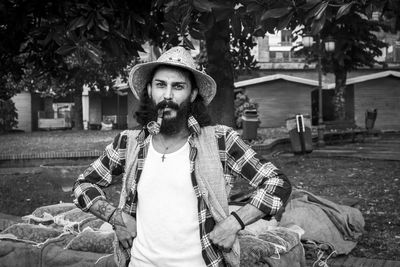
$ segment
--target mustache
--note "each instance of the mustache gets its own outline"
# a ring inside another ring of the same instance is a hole
[[[164,100],[162,101],[156,105],[156,109],[158,110],[163,109],[167,107],[175,110],[179,110],[179,105],[176,103],[172,101]]]

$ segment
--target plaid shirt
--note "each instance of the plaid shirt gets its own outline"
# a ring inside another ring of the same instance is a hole
[[[226,126],[216,125],[215,130],[220,158],[224,171],[225,180],[231,185],[235,176],[239,175],[251,185],[257,189],[251,198],[249,203],[262,211],[267,215],[274,216],[277,212],[288,199],[291,192],[291,185],[287,178],[271,163],[261,157],[248,145],[241,139],[238,133]],[[126,132],[122,132],[115,138],[113,143],[107,146],[104,153],[80,175],[74,186],[75,204],[83,210],[88,211],[92,204],[100,198],[105,199],[105,195],[101,188],[110,185],[114,176],[122,174],[124,170],[126,154],[127,140]],[[198,214],[201,246],[203,258],[207,266],[217,266],[224,265],[221,252],[209,241],[209,234],[214,227],[215,223],[198,187],[195,175],[194,167],[197,151],[193,139],[196,135],[201,134],[200,126],[194,118],[190,117],[188,121],[188,126],[191,134],[189,138],[190,149],[191,181],[198,200]],[[136,187],[140,179],[149,146],[150,139],[143,130],[138,137],[139,150],[136,176],[128,196],[124,210],[134,217],[136,216],[137,194]],[[128,251],[125,256],[130,257]]]

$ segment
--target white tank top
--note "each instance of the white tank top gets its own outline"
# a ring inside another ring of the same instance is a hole
[[[177,266],[205,267],[201,252],[197,200],[191,181],[190,174],[189,146],[188,142],[177,151],[166,155],[162,162],[162,155],[155,150],[151,140],[147,156],[137,189],[138,196],[137,217],[137,236],[134,240],[131,252],[131,261],[129,266],[141,267],[158,266],[162,267]]]

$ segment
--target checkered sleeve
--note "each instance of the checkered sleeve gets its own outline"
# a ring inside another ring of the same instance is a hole
[[[102,189],[108,186],[112,183],[113,178],[123,173],[125,161],[126,144],[127,136],[122,132],[115,137],[113,142],[106,147],[104,153],[89,166],[78,178],[74,184],[73,190],[75,198],[74,203],[84,211],[88,211],[95,201],[101,198],[105,199],[106,197]]]
[[[275,215],[282,206],[282,205],[286,203],[291,193],[291,184],[287,177],[273,164],[267,161],[253,150],[251,147],[242,140],[237,132],[227,127],[225,132],[226,152],[226,161],[228,167],[232,171],[248,181],[250,185],[257,189],[251,198],[249,203],[262,211],[267,215],[271,216]]]

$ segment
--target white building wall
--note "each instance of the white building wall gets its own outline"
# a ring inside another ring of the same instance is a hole
[[[15,104],[16,110],[17,108],[18,118],[18,124],[16,128],[16,129],[25,131],[26,132],[31,132],[32,130],[32,118],[31,93],[29,92],[22,92],[12,97],[12,100]]]
[[[84,129],[86,130],[88,129],[89,117],[89,88],[86,86],[83,87],[82,100],[82,105],[83,121]]]

